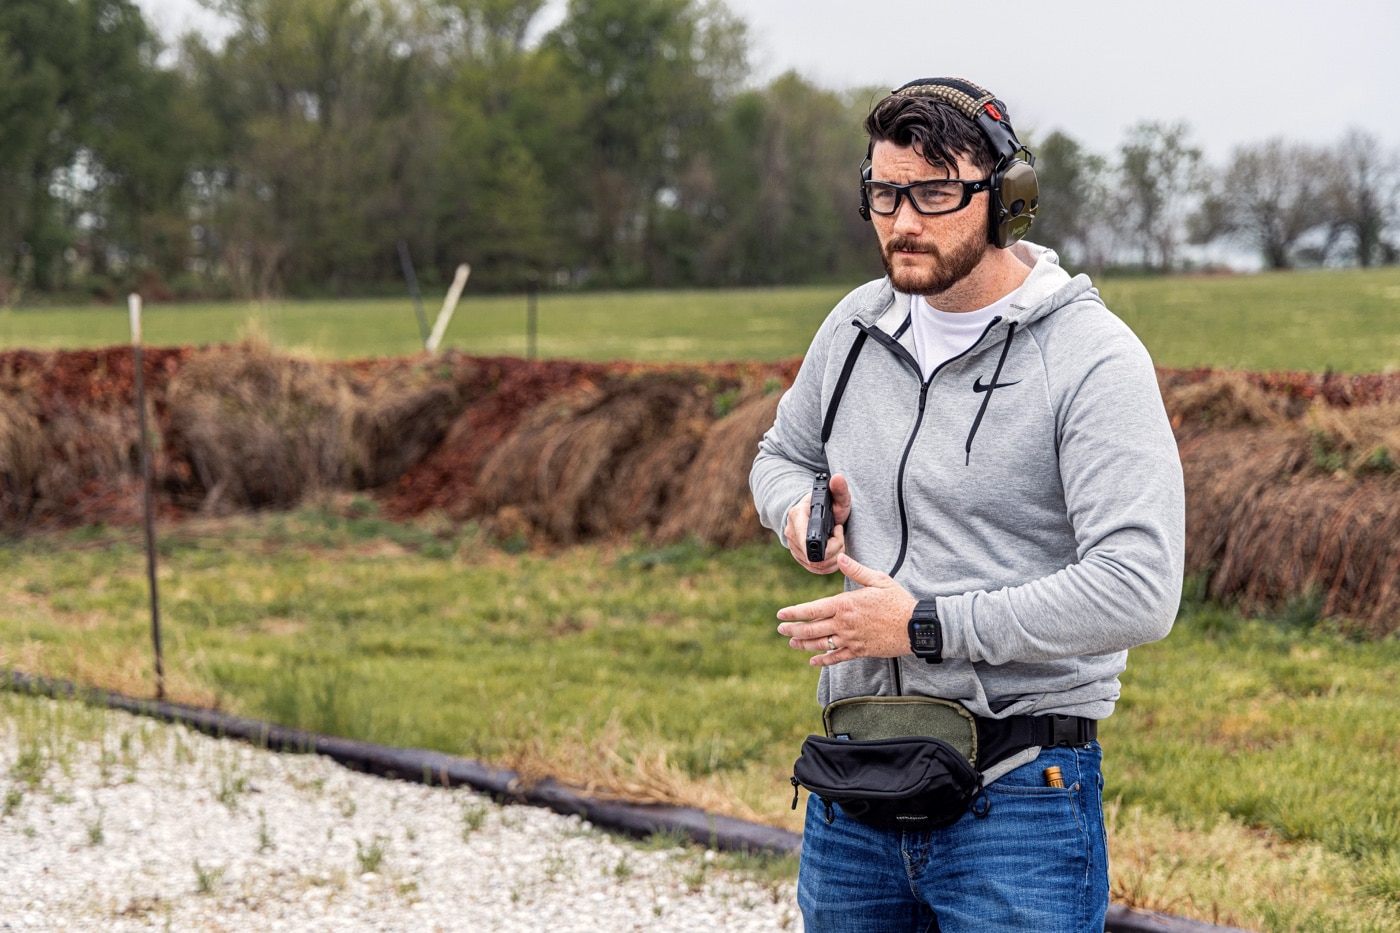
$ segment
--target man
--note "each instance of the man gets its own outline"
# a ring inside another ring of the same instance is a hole
[[[1087,277],[1067,275],[1052,251],[1020,241],[1037,207],[1033,158],[1016,139],[1002,102],[968,81],[940,78],[915,80],[878,103],[864,125],[872,143],[861,179],[862,212],[875,228],[888,277],[856,289],[834,309],[816,335],[752,467],[751,484],[761,518],[812,572],[845,574],[845,592],[778,611],[779,631],[820,670],[818,698],[828,715],[855,702],[864,720],[836,739],[883,737],[881,720],[893,706],[855,698],[921,697],[971,714],[981,787],[955,822],[912,831],[871,825],[809,793],[798,897],[808,933],[906,930],[948,933],[1102,931],[1109,894],[1097,722],[1113,712],[1128,648],[1166,636],[1176,613],[1183,573],[1184,498],[1179,460],[1148,355],[1131,331],[1106,309]],[[805,544],[813,479],[829,472],[835,525],[823,560],[809,560]]]

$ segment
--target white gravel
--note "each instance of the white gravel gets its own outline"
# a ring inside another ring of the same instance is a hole
[[[605,834],[579,819],[529,807],[498,805],[476,793],[384,780],[356,773],[316,755],[281,755],[117,712],[9,695],[0,703],[0,930],[391,931],[801,930],[793,886],[724,869],[714,853],[691,848],[655,848]]]

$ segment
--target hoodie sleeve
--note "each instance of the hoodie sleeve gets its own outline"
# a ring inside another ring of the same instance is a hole
[[[821,427],[824,415],[825,385],[838,329],[850,320],[859,290],[839,303],[819,329],[807,351],[793,384],[780,400],[773,426],[764,435],[750,472],[750,486],[761,523],[781,536],[788,511],[810,492],[816,473],[829,471],[829,467],[821,437]]]
[[[944,628],[945,655],[993,664],[1040,661],[1117,652],[1166,636],[1178,610],[1184,567],[1184,490],[1179,456],[1148,352],[1123,323],[1099,307],[1042,345],[1057,422],[1059,465],[1069,520],[1077,540],[1077,560],[1054,574],[1016,586],[938,598],[938,608]]]

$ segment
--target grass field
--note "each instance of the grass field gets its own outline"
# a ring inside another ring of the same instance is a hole
[[[830,591],[832,581],[802,573],[778,547],[752,546],[723,553],[685,545],[656,550],[640,544],[579,548],[550,553],[508,553],[468,528],[379,521],[367,500],[348,500],[286,514],[181,524],[164,532],[161,569],[167,677],[174,697],[293,725],[398,745],[427,746],[584,782],[594,780],[799,828],[789,807],[789,767],[802,738],[816,727],[815,674],[775,631],[777,606]],[[1115,896],[1121,901],[1262,930],[1400,930],[1400,775],[1394,767],[1400,712],[1395,682],[1400,643],[1352,644],[1307,619],[1247,621],[1202,602],[1188,601],[1172,637],[1134,652],[1118,714],[1105,723]],[[0,559],[0,664],[149,695],[152,690],[143,558],[135,531],[94,528],[6,543]]]
[[[1376,270],[1319,271],[1230,276],[1109,279],[1100,284],[1106,303],[1138,333],[1160,366],[1382,372],[1400,368],[1400,266]],[[800,356],[818,325],[846,289],[839,287],[798,287],[771,289],[604,293],[545,293],[538,302],[537,351],[540,356],[604,360],[696,361],[730,359],[776,360]],[[153,305],[146,308],[145,341],[152,346],[233,342],[251,333],[267,336],[276,347],[332,358],[410,355],[421,348],[411,302],[403,300],[322,301]],[[61,348],[104,346],[130,340],[125,307],[0,309],[0,347]],[[526,355],[527,304],[524,296],[473,297],[468,294],[458,309],[443,344],[474,354]],[[433,316],[440,298],[428,301]]]

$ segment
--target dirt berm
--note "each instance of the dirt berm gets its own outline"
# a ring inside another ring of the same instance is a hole
[[[666,541],[692,538],[724,547],[762,537],[747,489],[748,465],[799,362],[668,366],[446,355],[336,363],[283,356],[257,344],[146,350],[143,371],[154,445],[153,469],[161,518],[290,506],[319,491],[365,490],[392,515],[407,518],[434,511],[458,521],[478,521],[497,537],[560,545],[622,535]],[[1159,380],[1181,451],[1188,498],[1187,572],[1204,576],[1209,594],[1262,612],[1291,607],[1338,619],[1358,634],[1381,637],[1400,627],[1400,376],[1159,370]],[[128,347],[89,351],[0,353],[0,534],[96,522],[136,523],[141,517],[133,358]]]

